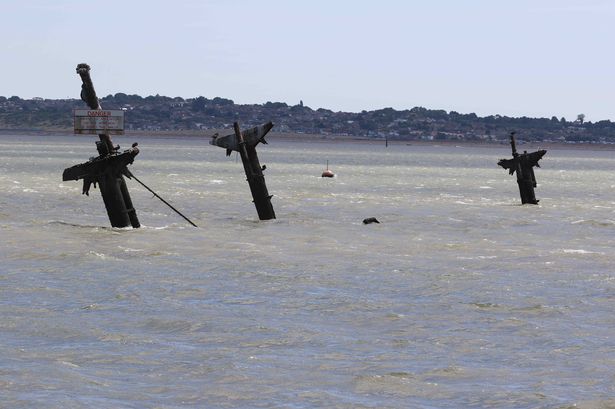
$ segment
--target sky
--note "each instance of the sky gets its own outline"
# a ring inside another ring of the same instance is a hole
[[[615,54],[612,49],[615,36],[615,0],[257,0],[0,0],[0,95],[27,98],[79,98],[80,81],[74,69],[78,63],[87,62],[99,97],[117,93],[193,98],[199,96],[229,98],[240,104],[260,104],[270,101],[294,105],[300,102],[314,109],[355,112],[391,107],[400,110],[419,106],[463,113],[574,119],[583,112],[586,121],[615,120]]]

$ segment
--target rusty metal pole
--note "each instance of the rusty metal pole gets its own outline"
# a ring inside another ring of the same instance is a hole
[[[271,195],[269,195],[265,182],[263,171],[266,167],[260,165],[256,150],[256,146],[260,143],[267,144],[265,137],[269,131],[273,128],[273,123],[269,122],[253,128],[241,131],[238,123],[234,122],[234,133],[226,136],[220,136],[216,133],[211,139],[210,144],[226,149],[226,155],[229,156],[234,150],[240,154],[255,206],[260,220],[268,220],[276,218],[271,201]]]
[[[123,178],[117,177],[110,172],[106,172],[99,177],[98,182],[101,193],[107,212],[110,222],[113,227],[126,227],[131,225],[131,223],[129,211],[134,212],[134,209],[128,208],[124,196],[125,182]],[[132,226],[136,228],[140,226]]]
[[[90,185],[98,183],[110,222],[113,227],[128,227],[139,228],[140,224],[124,179],[122,174],[127,174],[126,165],[133,162],[134,157],[140,152],[134,143],[131,149],[118,154],[119,146],[114,147],[109,134],[99,134],[100,141],[96,144],[100,156],[87,162],[65,169],[62,180],[73,180],[84,179],[83,193],[88,194]],[[93,110],[102,110],[99,102],[89,73],[90,67],[86,64],[79,64],[76,70],[82,80],[81,99]]]
[[[100,105],[99,100],[96,94],[90,75],[90,68],[88,64],[82,63],[77,66],[76,70],[82,81],[81,99],[87,104],[90,109],[95,110],[101,110],[102,108]],[[112,153],[117,150],[113,145],[110,135],[106,134],[99,134],[99,138],[106,148],[107,153]]]
[[[238,123],[234,121],[234,130],[238,143],[239,151],[250,188],[255,206],[260,220],[268,220],[276,218],[274,210],[271,201],[271,195],[269,195],[266,185],[262,167],[261,167],[255,147],[255,145],[247,144],[244,140]]]
[[[522,204],[538,204],[539,200],[536,199],[534,189],[537,186],[533,166],[540,167],[538,161],[546,154],[547,150],[540,150],[529,154],[526,150],[522,155],[517,152],[515,140],[514,136],[516,132],[511,132],[510,137],[513,159],[503,159],[498,162],[499,165],[508,170],[510,174],[516,173],[517,180]]]

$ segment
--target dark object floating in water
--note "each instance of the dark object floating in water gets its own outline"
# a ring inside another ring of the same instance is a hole
[[[331,178],[335,176],[333,172],[328,168],[328,160],[327,163],[326,170],[322,173],[321,177],[326,177]]]
[[[546,154],[547,150],[540,150],[535,152],[519,154],[516,149],[515,140],[514,136],[516,132],[511,132],[510,136],[513,159],[501,159],[498,163],[498,165],[508,170],[510,175],[516,172],[517,181],[519,188],[522,204],[538,204],[539,200],[536,199],[534,189],[537,185],[533,167],[540,167],[538,161]]]
[[[380,223],[375,217],[371,217],[363,220],[363,224]]]

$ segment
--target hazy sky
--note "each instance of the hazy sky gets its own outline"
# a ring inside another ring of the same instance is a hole
[[[74,70],[78,62],[88,62],[99,97],[119,92],[146,95],[225,97],[240,103],[284,102],[295,105],[301,100],[309,107],[355,112],[388,107],[405,110],[415,106],[489,115],[574,118],[583,112],[588,120],[615,119],[615,52],[615,0],[306,0],[172,0],[0,0],[0,96],[79,98],[80,81]]]

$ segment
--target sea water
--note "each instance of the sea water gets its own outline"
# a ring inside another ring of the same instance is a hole
[[[199,226],[195,229],[134,181],[126,181],[143,228],[111,229],[98,189],[81,196],[81,182],[61,180],[62,170],[95,155],[94,136],[2,136],[0,148],[0,408],[610,408],[615,406],[615,163],[613,151],[550,149],[536,172],[538,206],[520,205],[516,179],[495,163],[511,154],[507,144],[484,147],[344,142],[272,140],[258,149],[277,220],[259,222],[240,161],[201,138],[114,137],[114,141],[126,147],[138,139],[141,152],[129,168],[135,175]],[[336,178],[320,178],[327,159]],[[381,224],[362,225],[365,217],[376,217]]]

